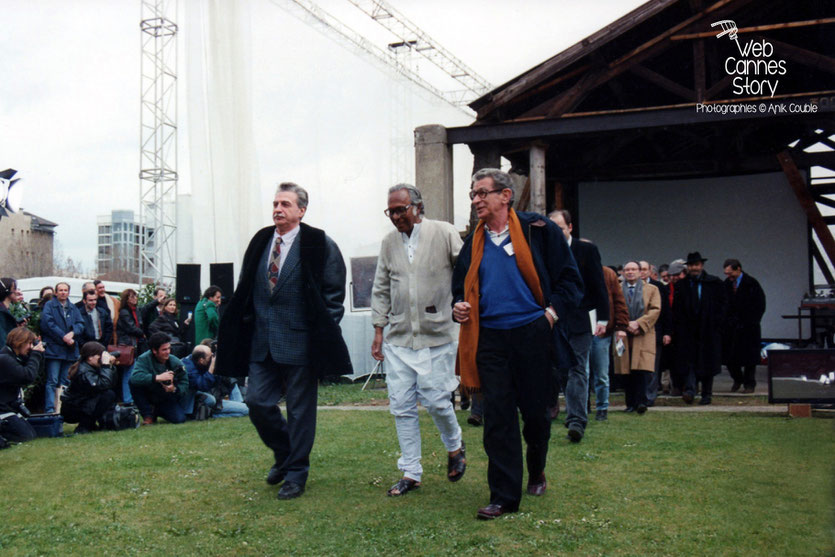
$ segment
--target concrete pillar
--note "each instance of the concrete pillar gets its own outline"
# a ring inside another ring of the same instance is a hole
[[[424,201],[426,217],[431,219],[442,220],[453,223],[454,218],[452,156],[452,146],[447,143],[446,128],[440,125],[426,125],[415,128],[415,171],[416,187],[421,191]]]
[[[530,147],[529,154],[530,168],[529,172],[530,184],[530,201],[529,210],[537,213],[544,214],[546,210],[545,169],[545,146],[539,144],[535,144]]]

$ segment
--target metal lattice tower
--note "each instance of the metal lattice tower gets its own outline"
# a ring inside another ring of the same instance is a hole
[[[462,61],[434,40],[425,32],[390,5],[382,0],[347,0],[402,41],[411,45],[415,53],[423,57],[439,68],[443,72],[463,86],[461,90],[443,92],[446,101],[456,106],[463,106],[485,94],[493,88],[488,81],[480,76]]]
[[[177,166],[177,26],[168,16],[177,12],[177,0],[141,0],[141,103],[140,126],[140,216],[139,220],[140,248],[140,285],[145,277],[159,283],[174,284],[176,278]]]

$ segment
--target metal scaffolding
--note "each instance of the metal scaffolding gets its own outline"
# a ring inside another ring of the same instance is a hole
[[[177,26],[168,16],[177,12],[177,0],[141,0],[141,103],[140,126],[140,206],[139,231],[141,235],[140,252],[140,285],[147,277],[158,283],[173,285],[176,279],[177,167]]]

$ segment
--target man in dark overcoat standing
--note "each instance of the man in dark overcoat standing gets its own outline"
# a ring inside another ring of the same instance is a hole
[[[732,393],[744,386],[744,393],[753,393],[756,386],[756,366],[761,360],[761,331],[760,322],[766,308],[766,299],[764,291],[757,280],[747,273],[743,272],[741,264],[738,259],[727,259],[723,266],[726,279],[724,283],[728,302],[728,309],[725,323],[723,341],[723,362],[727,367],[733,380]]]
[[[274,452],[274,463],[267,476],[267,484],[274,485],[284,482],[278,493],[278,499],[290,499],[300,496],[304,491],[309,471],[309,458],[315,434],[318,382],[323,376],[347,374],[352,370],[347,348],[338,325],[344,312],[346,269],[339,248],[322,230],[301,223],[308,204],[308,192],[296,184],[287,182],[279,184],[273,204],[273,226],[261,229],[250,242],[245,254],[237,287],[220,322],[215,373],[228,376],[249,376],[246,400],[250,418],[264,443]],[[286,396],[287,420],[283,417],[278,404],[282,396]]]
[[[680,374],[683,387],[682,399],[689,404],[693,402],[696,389],[696,381],[701,382],[701,397],[699,404],[706,405],[711,403],[713,379],[721,370],[722,329],[727,305],[725,288],[720,278],[704,272],[704,259],[698,251],[688,254],[686,262],[687,270],[687,277],[678,281],[672,309],[674,324],[674,332],[673,336],[675,347],[676,371]]]

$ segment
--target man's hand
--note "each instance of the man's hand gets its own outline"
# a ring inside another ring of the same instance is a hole
[[[40,352],[44,352],[45,348],[43,342],[39,340],[33,347],[32,350],[35,351]]]
[[[74,332],[70,331],[62,337],[62,339],[67,345],[72,346],[74,343],[73,336],[74,338]]]
[[[628,327],[627,330],[630,334],[635,335],[639,334],[640,330],[640,328],[637,321],[629,321]]]
[[[379,361],[383,361],[384,357],[381,350],[383,339],[383,329],[380,327],[375,327],[375,333],[371,349],[372,356],[375,360]]]
[[[102,353],[101,358],[101,364],[105,366],[107,366],[111,364],[114,360],[113,356],[108,352],[106,351]]]
[[[158,293],[156,297],[156,301],[159,303],[162,303],[165,298],[167,297],[167,293],[164,291],[159,291],[162,293]]]
[[[464,323],[468,321],[470,317],[471,305],[467,302],[457,302],[453,307],[453,316],[456,321],[460,323]]]
[[[212,354],[210,364],[208,369],[208,373],[213,374],[214,374],[214,371],[216,359],[216,353]]]
[[[170,370],[155,376],[155,382],[173,381],[174,377],[174,373]]]
[[[670,344],[671,344],[672,340],[671,336],[669,335],[663,335],[662,340],[663,345],[666,346]]]
[[[600,324],[602,323],[597,323],[593,334],[597,337],[601,337],[605,335],[606,329],[606,325]]]
[[[170,384],[163,384],[162,386],[163,390],[167,393],[171,393],[176,392],[176,386],[172,383]]]
[[[621,340],[625,339],[627,335],[625,331],[620,330],[615,332],[615,340]]]

